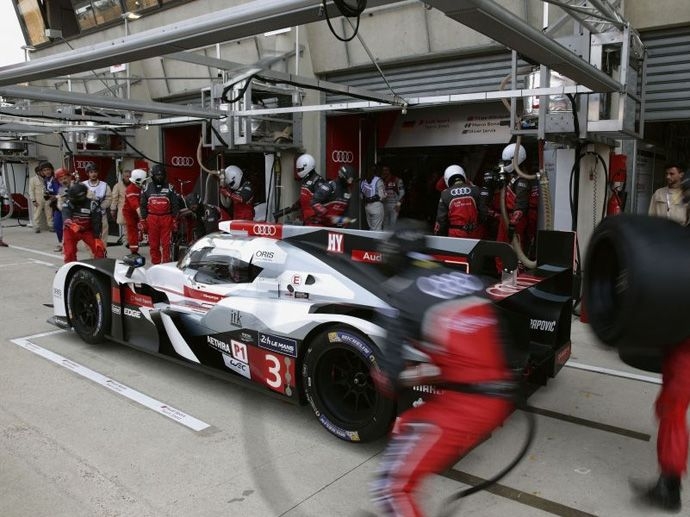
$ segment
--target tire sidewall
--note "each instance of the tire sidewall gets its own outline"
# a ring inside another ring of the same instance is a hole
[[[99,278],[97,274],[89,270],[81,269],[74,274],[70,280],[67,295],[67,308],[70,321],[76,333],[86,342],[92,344],[100,343],[104,341],[106,332],[110,325],[111,316],[110,312],[109,293],[104,281]],[[94,329],[86,329],[81,326],[73,308],[76,288],[81,285],[85,285],[91,290],[93,295],[97,298],[98,314],[98,323]]]
[[[304,356],[302,366],[302,374],[305,396],[318,420],[325,429],[335,436],[345,441],[358,442],[366,442],[378,439],[387,433],[396,414],[396,405],[394,401],[376,392],[375,410],[373,418],[367,423],[358,427],[348,426],[333,416],[322,399],[317,386],[317,366],[321,358],[335,346],[348,349],[356,354],[364,363],[368,364],[370,370],[375,369],[380,370],[378,359],[380,352],[376,346],[359,332],[355,330],[341,327],[337,327],[321,334],[311,341]]]

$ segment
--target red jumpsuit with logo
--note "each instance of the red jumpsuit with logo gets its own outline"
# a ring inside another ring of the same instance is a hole
[[[332,191],[331,199],[325,205],[326,213],[323,219],[322,226],[342,226],[344,218],[348,215],[349,204],[351,197],[350,184],[346,181],[339,178],[329,182],[331,193]]]
[[[390,298],[386,299],[398,312],[383,323],[387,331],[386,355],[381,366],[393,380],[405,369],[401,349],[406,342],[425,352],[441,372],[434,382],[476,385],[512,382],[512,375],[506,362],[504,337],[508,336],[491,302],[480,295],[484,285],[479,279],[428,261],[418,261],[398,276],[383,283],[389,287]],[[405,411],[396,423],[391,440],[385,451],[375,478],[370,487],[373,501],[385,515],[418,517],[422,514],[412,495],[423,479],[430,474],[442,472],[479,443],[505,420],[514,408],[508,398],[449,390],[429,396],[424,404]]]
[[[301,211],[301,217],[304,225],[311,226],[320,226],[323,222],[323,218],[326,214],[326,209],[324,205],[330,200],[332,193],[330,186],[317,172],[313,171],[301,180],[300,197],[297,203]]]
[[[255,212],[253,203],[254,199],[254,193],[252,185],[249,181],[245,181],[237,190],[232,190],[226,187],[221,187],[221,193],[232,201],[232,220],[248,220],[253,221],[255,216]]]
[[[664,358],[662,369],[662,387],[656,402],[656,413],[659,420],[657,443],[657,455],[662,474],[680,478],[687,471],[688,445],[689,436],[686,417],[690,401],[690,337],[669,350]]]
[[[77,244],[81,240],[88,246],[95,258],[105,258],[106,250],[104,243],[100,238],[102,226],[102,213],[97,202],[87,199],[78,205],[67,200],[62,209],[63,227],[63,246],[64,262],[68,263],[77,260]]]
[[[436,222],[433,231],[437,235],[466,238],[479,238],[483,235],[480,223],[486,217],[479,212],[484,206],[480,200],[480,191],[478,187],[460,181],[445,189],[441,194],[437,211]]]
[[[125,202],[123,206],[122,213],[126,223],[127,243],[131,253],[137,253],[139,248],[139,223],[140,219],[138,214],[138,210],[140,206],[141,189],[135,184],[131,182],[125,189]]]
[[[172,234],[175,218],[179,210],[179,197],[170,184],[158,185],[151,181],[142,193],[140,206],[141,218],[147,222],[151,260],[153,264],[171,262],[171,248]]]

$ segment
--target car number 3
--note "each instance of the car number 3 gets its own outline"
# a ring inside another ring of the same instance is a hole
[[[281,364],[278,358],[274,355],[266,354],[265,357],[267,364],[267,374],[265,380],[266,384],[270,387],[277,389],[282,388],[283,382],[281,374]]]

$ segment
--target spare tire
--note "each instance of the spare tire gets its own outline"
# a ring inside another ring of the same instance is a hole
[[[690,298],[690,270],[687,266],[690,255],[690,229],[664,218],[639,215],[623,214],[605,219],[595,230],[590,241],[584,267],[584,303],[592,329],[599,339],[609,345],[618,347],[621,358],[631,365],[650,371],[659,371],[661,357],[666,347],[674,345],[690,336],[690,322],[685,309]]]

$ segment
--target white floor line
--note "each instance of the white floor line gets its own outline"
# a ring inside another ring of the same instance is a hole
[[[60,330],[10,340],[15,344],[73,372],[115,392],[160,414],[197,432],[209,428],[210,425],[185,413],[105,376],[84,366],[51,351],[43,348],[30,341],[31,338],[42,337],[64,331]]]
[[[62,256],[62,253],[50,253],[37,250],[29,248],[22,247],[11,244],[8,243],[10,248],[28,252],[38,254],[49,257],[59,260]]]
[[[637,374],[618,370],[589,365],[569,361],[564,365],[567,367],[608,375],[655,384],[661,384],[662,382],[661,378]]]

